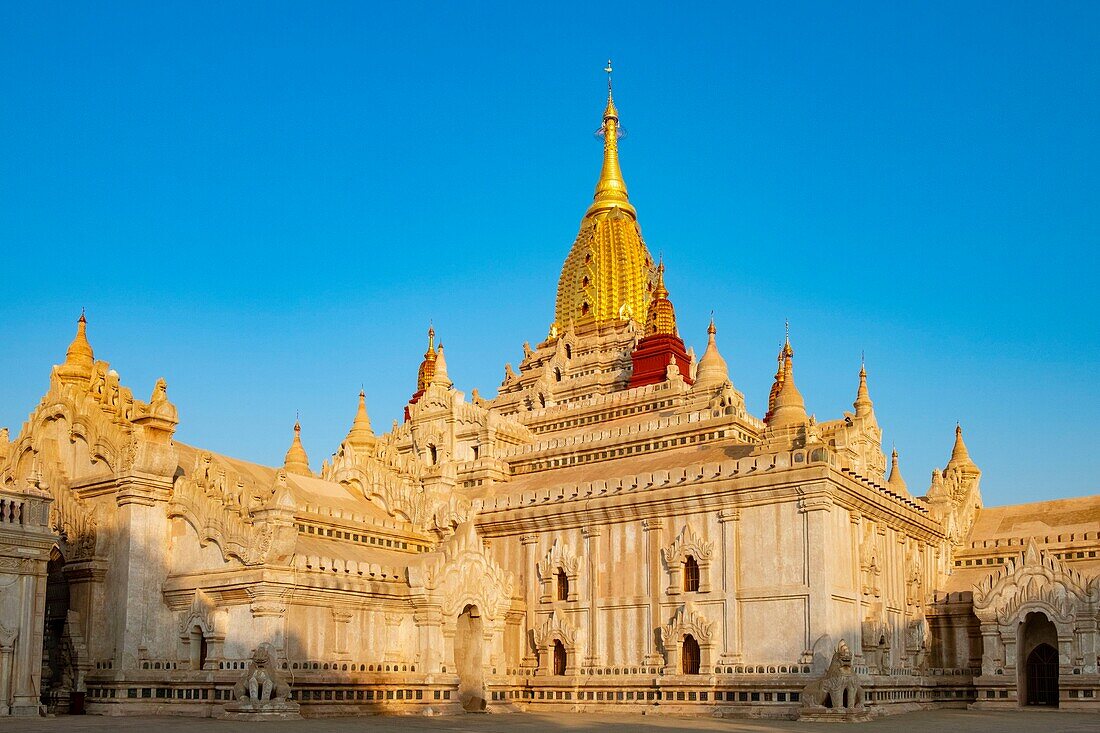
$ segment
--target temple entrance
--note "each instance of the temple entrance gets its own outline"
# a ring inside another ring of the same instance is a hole
[[[483,673],[483,649],[484,643],[483,624],[479,609],[473,604],[466,606],[457,619],[454,647],[456,668],[459,678],[458,696],[464,710],[468,712],[482,712],[486,707]]]
[[[1059,655],[1057,649],[1057,629],[1044,613],[1037,612],[1028,613],[1022,626],[1019,638],[1020,662],[1018,666],[1018,697],[1021,705],[1029,705],[1057,707],[1059,694]]]
[[[196,624],[191,630],[189,636],[189,641],[191,668],[193,670],[200,670],[205,667],[208,651],[208,644],[201,628]]]
[[[69,712],[71,694],[74,684],[72,664],[65,643],[65,630],[69,607],[69,585],[64,573],[65,559],[59,548],[54,547],[47,565],[46,600],[45,604],[41,685],[41,701],[52,714],[64,714]]]
[[[700,668],[700,658],[701,656],[699,644],[690,633],[684,636],[681,654],[682,660],[682,670],[683,674],[699,674]]]
[[[1027,695],[1026,704],[1031,705],[1058,706],[1058,652],[1052,647],[1045,643],[1037,646],[1028,656],[1026,663],[1026,685]]]
[[[563,645],[560,640],[555,640],[553,644],[553,674],[557,676],[562,676],[566,674],[567,662],[567,653]]]

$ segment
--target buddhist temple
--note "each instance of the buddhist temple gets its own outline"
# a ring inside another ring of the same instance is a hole
[[[406,354],[407,380],[348,394],[346,436],[320,463],[306,454],[296,420],[282,465],[265,466],[175,439],[182,417],[164,380],[132,390],[95,344],[98,325],[81,313],[70,345],[60,335],[48,387],[22,424],[0,435],[0,716],[83,711],[105,715],[171,714],[212,717],[238,713],[248,689],[240,680],[260,666],[279,682],[268,695],[301,716],[462,713],[466,711],[621,711],[708,716],[788,717],[831,706],[820,680],[842,673],[857,695],[840,704],[885,714],[932,706],[1010,709],[1033,705],[1100,711],[1100,500],[1094,496],[988,509],[983,504],[980,469],[964,443],[962,426],[944,428],[944,466],[922,485],[893,449],[888,462],[870,388],[880,374],[852,368],[855,402],[820,421],[805,408],[789,332],[780,349],[765,415],[750,414],[737,383],[747,377],[724,324],[677,321],[676,253],[656,263],[646,244],[620,161],[620,115],[609,80],[607,98],[594,94],[593,117],[601,115],[602,157],[591,202],[578,193],[579,231],[564,256],[546,336],[531,333],[518,366],[505,365],[502,383],[466,393],[449,379],[444,347],[429,327],[425,353]],[[367,399],[386,390],[412,396],[388,433],[372,427]],[[801,356],[798,374],[820,368]]]

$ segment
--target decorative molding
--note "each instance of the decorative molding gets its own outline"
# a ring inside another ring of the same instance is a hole
[[[1054,621],[1068,624],[1079,613],[1086,613],[1100,602],[1100,583],[1088,579],[1056,558],[1043,552],[1032,536],[1022,554],[1008,560],[997,570],[978,583],[974,590],[974,611],[982,622],[996,622],[1006,626],[1019,618],[1022,612],[1030,608],[1038,608],[1050,613]]]

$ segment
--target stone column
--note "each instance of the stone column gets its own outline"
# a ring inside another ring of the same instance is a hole
[[[40,707],[38,684],[41,672],[41,660],[43,649],[43,634],[46,574],[44,569],[38,574],[27,573],[20,576],[21,600],[18,627],[26,631],[15,639],[12,667],[13,691],[10,711],[14,715],[37,715]],[[41,561],[28,561],[26,565],[36,564]]]
[[[832,501],[828,496],[816,495],[799,499],[799,510],[803,515],[805,583],[809,603],[808,616],[808,628],[804,629],[806,647],[801,662],[812,663],[813,657],[812,642],[816,638],[833,630],[829,627],[829,611],[832,585],[827,548],[830,540],[825,521],[832,507]]]
[[[721,531],[721,544],[719,560],[721,564],[721,576],[720,581],[723,592],[722,647],[724,651],[719,657],[718,664],[732,664],[741,661],[741,641],[739,637],[738,621],[737,617],[738,605],[737,601],[740,558],[738,543],[741,513],[739,509],[728,508],[719,511],[718,515]]]
[[[585,542],[588,565],[588,634],[587,655],[583,665],[590,667],[598,666],[600,661],[598,605],[598,600],[600,596],[599,587],[599,539],[602,533],[602,528],[597,526],[591,526],[581,529]]]
[[[351,612],[344,610],[333,609],[332,614],[334,629],[333,647],[332,651],[334,659],[342,661],[350,660],[351,656],[348,650],[347,645],[348,626],[353,616]]]
[[[138,669],[142,645],[152,636],[147,626],[154,621],[159,604],[160,589],[167,575],[162,563],[157,561],[163,554],[166,519],[163,506],[170,496],[171,479],[163,480],[130,475],[120,480],[116,497],[117,509],[115,525],[119,530],[111,547],[110,564],[113,576],[107,601],[114,624],[115,657],[118,669]]]
[[[281,587],[266,586],[261,584],[248,589],[247,592],[251,599],[250,609],[253,619],[253,646],[257,646],[261,643],[268,642],[275,648],[281,658],[285,658],[287,652],[286,637],[286,617],[287,607],[285,601],[287,590]]]
[[[660,618],[660,602],[663,586],[661,548],[663,541],[663,520],[650,518],[642,521],[645,548],[644,565],[646,576],[646,596],[648,601],[645,607],[645,638],[643,664],[648,667],[661,666],[664,661],[655,644],[655,630],[663,624],[664,619]]]
[[[537,655],[532,649],[529,630],[533,628],[538,602],[539,581],[536,568],[537,562],[535,553],[537,549],[538,535],[533,533],[521,535],[520,539],[524,555],[524,565],[521,575],[524,581],[525,601],[526,605],[525,614],[525,623],[522,629],[522,653],[521,666],[534,669],[538,664]]]
[[[401,622],[403,618],[403,614],[390,612],[385,612],[384,617],[386,628],[386,639],[387,643],[383,661],[391,664],[401,662],[401,650],[399,644],[399,631]]]
[[[11,693],[11,680],[14,646],[18,633],[18,628],[10,629],[0,625],[0,715],[6,715],[10,713]]]
[[[417,625],[421,671],[430,674],[440,672],[443,664],[444,652],[444,643],[442,631],[442,612],[438,606],[417,609],[414,615],[414,621]]]
[[[1001,648],[999,627],[993,622],[982,622],[980,626],[982,641],[982,676],[990,676],[995,674],[997,668],[1000,664],[1000,660],[1003,653]]]

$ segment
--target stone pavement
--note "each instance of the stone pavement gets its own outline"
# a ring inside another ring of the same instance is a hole
[[[438,717],[434,718],[387,716],[311,719],[289,722],[250,723],[222,721],[205,718],[76,716],[38,719],[2,718],[0,724],[1,733],[146,733],[234,733],[241,731],[264,733],[379,733],[400,732],[457,733],[468,730],[489,733],[585,733],[592,730],[607,733],[649,731],[656,733],[685,733],[697,731],[721,731],[727,733],[765,733],[788,731],[807,733],[852,730],[861,733],[1079,733],[1099,733],[1100,716],[1092,713],[1076,713],[1042,710],[1002,712],[976,712],[961,710],[931,710],[887,717],[861,724],[817,724],[767,720],[695,718],[648,715],[564,714],[527,713]]]

